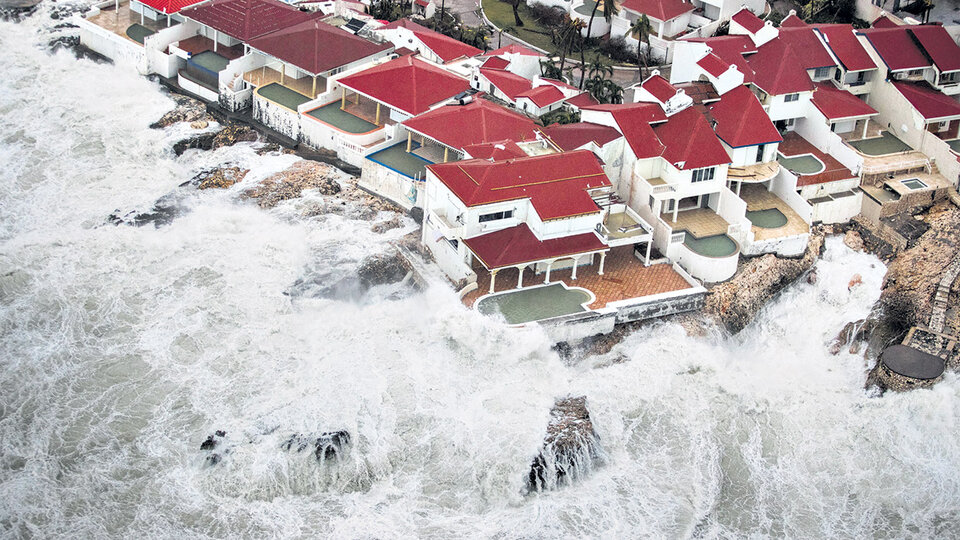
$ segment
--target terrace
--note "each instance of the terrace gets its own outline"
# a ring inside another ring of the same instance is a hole
[[[822,152],[795,132],[791,131],[784,135],[784,140],[779,146],[779,151],[786,162],[781,161],[781,165],[787,168],[798,176],[797,187],[819,184],[855,178],[855,174],[830,155]],[[800,156],[810,159],[797,160]]]
[[[415,143],[411,146],[411,152],[406,152],[407,142],[402,142],[369,155],[366,158],[372,161],[410,178],[417,179],[421,179],[425,176],[426,166],[435,162],[423,158],[415,153],[419,145]]]
[[[166,20],[161,22],[152,20],[130,10],[128,4],[124,4],[117,7],[113,6],[102,8],[98,14],[88,17],[86,20],[117,35],[124,37],[134,43],[141,45],[146,37],[168,26]],[[170,22],[171,26],[178,24],[175,20]]]
[[[298,79],[291,78],[280,71],[265,66],[243,73],[243,80],[256,87],[261,87],[273,84],[281,85],[297,93],[307,97],[309,101],[318,95],[326,91],[326,82],[324,78],[320,77],[305,77]]]
[[[682,210],[677,213],[674,223],[674,212],[662,212],[660,218],[675,232],[686,231],[699,238],[703,238],[727,233],[730,224],[710,208],[697,208],[689,210]]]
[[[775,177],[778,173],[780,169],[780,164],[776,161],[760,163],[747,166],[737,167],[730,167],[728,170],[728,180],[731,181],[745,184],[765,182]]]
[[[278,83],[270,83],[257,89],[256,94],[268,100],[279,104],[295,112],[297,111],[299,106],[309,101],[309,97]]]
[[[221,44],[217,44],[212,40],[204,36],[196,35],[171,44],[171,47],[175,47],[185,52],[190,56],[195,56],[201,53],[209,51],[215,53],[228,61],[242,57],[244,54],[244,46],[240,44],[233,46],[228,46]]]
[[[572,268],[553,269],[550,274],[550,282],[563,282],[569,290],[580,288],[590,291],[594,296],[593,302],[586,306],[590,309],[602,308],[613,302],[687,289],[692,286],[668,264],[655,264],[647,267],[635,257],[632,246],[613,247],[607,254],[602,275],[598,275],[598,265],[578,267],[576,280],[572,279]],[[463,297],[464,304],[471,308],[480,297],[487,295],[490,290],[490,273],[475,259],[473,268],[477,275],[478,288]],[[495,283],[495,292],[516,291],[519,271],[515,268],[505,268],[498,271]]]
[[[784,201],[761,185],[746,185],[740,194],[740,198],[747,203],[746,218],[751,221],[755,241],[763,241],[777,238],[794,236],[809,233],[809,225]]]

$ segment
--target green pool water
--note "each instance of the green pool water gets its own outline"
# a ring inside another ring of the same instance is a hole
[[[377,129],[377,125],[342,110],[340,101],[336,101],[305,113],[310,116],[346,132],[355,134],[364,133]]]
[[[140,24],[134,24],[126,29],[125,34],[131,39],[141,44],[143,44],[145,37],[146,37],[155,33],[156,32]]]
[[[755,226],[768,229],[773,229],[781,227],[787,224],[787,218],[778,208],[773,208],[755,211],[746,211],[746,218]]]
[[[716,257],[714,258],[727,257],[738,252],[738,247],[735,241],[725,234],[709,236],[701,238],[697,238],[687,231],[684,240],[684,244],[694,252],[707,257]]]
[[[367,156],[367,159],[385,166],[411,178],[421,178],[425,177],[426,165],[433,163],[412,153],[406,152],[406,142],[402,142]],[[411,149],[414,150],[419,147],[419,144],[414,143]]]
[[[777,159],[779,163],[794,173],[802,175],[808,175],[817,174],[821,172],[825,169],[825,165],[815,156],[808,154],[793,157],[789,157],[779,154]]]
[[[960,139],[953,139],[955,140],[947,141],[950,147],[954,152],[959,153],[960,153]]]
[[[556,283],[547,286],[528,288],[481,298],[477,303],[476,309],[485,315],[502,314],[508,324],[519,324],[551,318],[586,311],[583,305],[591,300],[591,296],[587,291],[577,288],[569,289],[560,283]]]
[[[195,64],[212,72],[217,73],[225,69],[230,60],[212,51],[204,51],[202,52],[191,56],[190,61]]]
[[[578,13],[586,16],[590,16],[596,6],[597,2],[590,0],[586,0],[584,3],[574,9]],[[597,10],[597,15],[602,19],[602,7]]]
[[[310,101],[310,98],[306,96],[277,83],[271,83],[258,89],[258,94],[265,98],[280,104],[296,112],[299,105]]]
[[[871,156],[878,156],[903,152],[911,150],[911,147],[899,139],[888,131],[882,131],[880,137],[878,137],[849,142],[849,144],[862,153]]]
[[[928,187],[925,183],[918,179],[910,179],[906,180],[902,180],[902,184],[912,190],[922,189]]]

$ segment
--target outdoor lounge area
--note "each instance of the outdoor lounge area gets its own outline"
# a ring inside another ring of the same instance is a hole
[[[855,174],[830,155],[822,152],[794,131],[785,133],[783,142],[779,145],[779,152],[788,158],[794,158],[800,156],[806,156],[814,158],[824,167],[818,173],[805,173],[798,175],[797,187],[855,178]]]
[[[117,10],[114,6],[102,8],[99,14],[91,16],[85,20],[126,38],[135,43],[142,45],[145,37],[167,27],[167,20],[159,21],[152,20],[130,10],[128,4],[121,4]],[[171,21],[171,25],[179,24],[175,21]]]
[[[687,231],[700,238],[727,233],[730,224],[711,209],[705,208],[698,208],[689,210],[679,211],[676,215],[676,222],[672,212],[665,212],[660,215],[661,219],[669,225],[674,232]]]
[[[423,178],[426,172],[426,165],[434,163],[405,150],[408,143],[402,142],[367,156],[366,158],[410,178],[419,179]],[[411,146],[414,151],[419,145],[415,143]]]
[[[380,128],[377,125],[342,109],[340,100],[338,100],[306,112],[305,114],[337,129],[340,131],[353,134],[363,134]]]
[[[598,274],[599,265],[582,266],[578,268],[576,280],[572,279],[572,268],[554,269],[550,275],[550,282],[563,282],[569,287],[580,287],[588,290],[596,297],[588,307],[594,309],[605,307],[607,303],[686,289],[692,286],[668,264],[655,264],[648,267],[635,257],[632,245],[611,248],[606,257],[603,276]],[[490,273],[475,259],[472,269],[476,272],[478,288],[463,297],[464,304],[471,308],[480,297],[489,294]],[[518,272],[517,268],[505,268],[498,271],[495,283],[495,292],[517,290]],[[542,285],[545,277],[543,273],[532,275],[529,269],[525,272],[525,281],[531,285],[537,286]]]
[[[311,100],[310,98],[283,85],[276,83],[272,83],[257,89],[257,95],[281,105],[296,112],[299,106]]]
[[[864,155],[873,157],[912,151],[911,147],[892,134],[888,131],[882,131],[879,137],[868,138],[852,141],[847,141],[847,144],[854,148],[860,153]]]
[[[313,77],[305,77],[297,79],[287,76],[279,71],[268,67],[262,67],[245,73],[243,77],[245,81],[256,87],[261,87],[276,83],[311,99],[315,97],[326,90],[326,85],[325,80],[321,77],[316,78],[316,87],[314,87]]]
[[[179,41],[171,45],[195,56],[206,51],[214,52],[218,55],[228,60],[233,60],[241,57],[244,53],[244,48],[242,44],[232,46],[228,46],[221,44],[215,44],[213,40],[201,35],[197,35]]]
[[[804,234],[811,232],[809,226],[797,212],[775,194],[769,191],[762,185],[748,185],[743,187],[739,197],[747,204],[746,218],[751,221],[755,241],[761,241]]]

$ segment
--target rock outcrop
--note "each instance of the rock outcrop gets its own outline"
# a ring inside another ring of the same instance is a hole
[[[259,206],[263,208],[271,208],[283,201],[300,197],[304,190],[315,189],[322,195],[335,195],[341,192],[342,188],[338,180],[340,173],[331,166],[304,160],[297,162],[290,167],[263,180],[255,187],[244,192],[245,197],[256,199]]]
[[[223,166],[202,171],[190,181],[201,190],[218,188],[221,189],[227,188],[243,180],[249,170],[234,166]]]
[[[604,453],[587,408],[585,396],[563,398],[557,401],[551,411],[551,417],[541,451],[533,461],[528,476],[527,487],[528,491],[540,491],[564,485],[590,472],[594,466],[601,464],[604,460]]]
[[[751,322],[758,311],[772,298],[812,267],[820,255],[823,248],[824,238],[822,231],[816,231],[811,234],[807,250],[801,258],[782,258],[769,254],[754,258],[742,264],[736,275],[729,281],[714,286],[707,296],[704,312],[715,319],[732,333],[738,332]]]
[[[41,2],[41,0],[0,0],[0,20],[5,20],[18,21],[22,18],[32,13]]]
[[[335,461],[345,454],[351,442],[351,437],[348,431],[341,430],[322,433],[318,436],[306,436],[298,433],[290,436],[280,447],[285,451],[291,451],[302,452],[311,447],[317,461]]]
[[[173,149],[176,155],[179,156],[189,149],[212,150],[226,146],[231,146],[239,142],[250,142],[257,141],[259,136],[255,130],[246,125],[238,124],[225,127],[218,132],[210,133],[206,133],[178,141],[174,144]]]
[[[397,252],[372,255],[363,260],[357,270],[357,275],[361,285],[365,290],[374,286],[395,283],[401,281],[410,270],[404,260]]]
[[[211,121],[213,118],[208,115],[206,105],[201,101],[182,95],[173,93],[168,96],[176,103],[175,108],[165,114],[157,121],[150,125],[151,128],[158,129],[168,127],[176,123],[185,122]]]

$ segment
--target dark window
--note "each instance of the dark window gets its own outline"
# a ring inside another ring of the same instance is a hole
[[[794,102],[799,100],[799,93],[792,93],[794,94],[789,94],[785,95],[784,100],[786,102]]]
[[[479,216],[479,222],[481,223],[498,220],[504,219],[508,219],[513,217],[513,210],[509,210],[507,211],[497,212],[485,214]]]
[[[707,181],[714,179],[715,169],[716,168],[711,167],[707,168],[703,168],[694,170],[692,174],[692,182],[696,182]]]
[[[757,162],[760,163],[763,161],[763,157],[764,153],[765,145],[758,145],[756,159]]]

